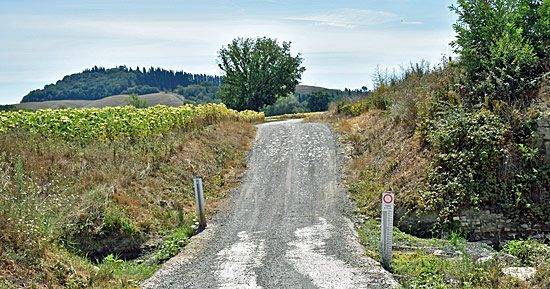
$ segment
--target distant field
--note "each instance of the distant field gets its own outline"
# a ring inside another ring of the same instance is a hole
[[[316,86],[302,85],[297,85],[296,88],[296,92],[302,94],[309,94],[314,91],[321,90],[329,90],[326,88]]]
[[[54,109],[61,108],[102,108],[108,106],[112,107],[128,105],[125,99],[128,95],[115,95],[100,99],[88,101],[89,100],[61,100],[38,102],[30,102],[15,104],[16,108],[34,110],[46,108]],[[182,105],[184,102],[184,96],[173,93],[169,93],[161,92],[152,94],[140,95],[140,98],[147,101],[148,106],[153,106],[158,104],[175,107]],[[298,85],[296,88],[296,92],[302,94],[309,94],[313,91],[320,90],[327,90],[326,88],[314,86],[302,85]]]
[[[116,95],[92,101],[82,100],[62,100],[39,102],[31,102],[15,104],[16,108],[35,110],[45,108],[49,108],[54,109],[62,107],[65,108],[102,108],[108,106],[112,107],[119,106],[123,106],[128,104],[125,99],[128,95]],[[183,96],[173,93],[166,93],[162,92],[158,93],[144,95],[140,95],[140,98],[147,101],[148,106],[153,106],[158,104],[176,107],[182,105],[184,100]]]

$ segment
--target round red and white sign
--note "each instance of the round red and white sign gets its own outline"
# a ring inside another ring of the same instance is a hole
[[[391,204],[393,201],[393,196],[390,194],[385,194],[383,197],[383,199],[384,203],[389,204]]]

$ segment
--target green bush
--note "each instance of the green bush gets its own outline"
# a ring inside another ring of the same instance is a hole
[[[309,112],[308,103],[304,102],[300,103],[297,98],[293,94],[288,96],[277,99],[275,103],[271,105],[265,106],[262,110],[265,112],[266,116],[271,116],[289,114],[304,113]]]
[[[120,233],[129,235],[133,236],[137,236],[141,233],[134,225],[131,220],[130,220],[123,215],[115,211],[107,212],[103,217],[103,222],[100,229],[101,233],[106,234],[113,233],[117,234]]]
[[[148,85],[139,85],[137,86],[129,87],[120,93],[123,94],[135,94],[140,95],[156,93],[160,92],[159,88],[155,87],[152,87]],[[130,103],[130,104],[134,105],[131,103]]]
[[[345,114],[354,116],[358,116],[367,111],[371,108],[367,99],[363,99],[353,103],[344,104],[340,106],[339,107],[339,111]]]
[[[474,104],[482,103],[488,100],[503,100],[509,102],[524,100],[529,97],[529,93],[535,86],[541,71],[534,71],[533,65],[540,59],[548,57],[550,50],[548,45],[550,21],[549,12],[550,1],[530,0],[458,0],[457,5],[449,7],[459,16],[454,28],[458,38],[452,43],[455,53],[460,55],[459,64],[468,71],[471,90],[466,96],[467,103]]]
[[[190,242],[189,238],[194,234],[193,229],[189,226],[184,226],[184,227],[173,233],[166,238],[162,244],[155,252],[155,260],[159,263],[163,262],[175,256]]]
[[[131,93],[130,95],[125,98],[125,99],[128,103],[136,108],[146,108],[147,106],[147,102],[146,100],[142,100],[136,93]]]
[[[539,157],[539,152],[538,148],[533,148],[532,145],[519,143],[516,150],[517,160],[515,166],[514,174],[506,179],[504,183],[506,187],[505,193],[502,197],[501,205],[505,210],[508,215],[518,218],[524,218],[531,221],[541,221],[545,222],[550,220],[548,213],[550,208],[550,204],[541,198],[544,194],[544,190],[550,186],[550,166],[544,164]]]
[[[506,243],[502,251],[517,257],[521,263],[522,266],[532,266],[536,264],[539,259],[547,258],[550,252],[550,248],[545,244],[540,243],[532,238],[527,240],[512,240]]]
[[[505,145],[506,135],[510,132],[497,115],[484,108],[470,113],[460,109],[451,109],[439,120],[426,122],[418,129],[424,132],[426,141],[432,146],[432,158],[427,175],[427,187],[423,194],[428,210],[436,210],[440,212],[440,224],[447,224],[454,212],[461,206],[477,207],[497,200],[501,187],[498,180],[498,167],[507,150]]]
[[[328,110],[328,108],[330,100],[330,95],[325,91],[313,91],[308,97],[308,107],[311,112],[324,111]]]

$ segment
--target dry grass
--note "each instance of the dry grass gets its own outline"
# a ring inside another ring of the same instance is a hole
[[[431,150],[420,134],[415,135],[417,128],[426,121],[439,118],[438,114],[450,107],[462,106],[460,95],[464,93],[464,71],[455,67],[444,66],[426,74],[412,74],[389,85],[383,85],[370,96],[355,103],[346,103],[334,104],[328,112],[308,119],[309,120],[332,122],[346,144],[350,158],[346,164],[345,179],[352,198],[357,202],[357,220],[366,222],[358,229],[362,240],[367,247],[367,254],[377,257],[380,234],[379,223],[374,220],[380,217],[380,197],[383,192],[390,191],[396,194],[396,205],[395,220],[400,229],[417,234],[428,236],[431,225],[427,228],[416,222],[418,218],[410,213],[422,213],[427,211],[422,199],[422,192],[425,188],[426,178],[431,160]],[[549,284],[548,255],[538,255],[541,264],[536,264],[537,274],[534,279],[526,282],[505,276],[500,269],[511,264],[495,262],[484,265],[475,263],[476,258],[465,254],[451,259],[434,256],[434,249],[448,250],[448,241],[432,239],[419,239],[395,229],[395,245],[407,248],[394,251],[393,272],[397,274],[404,288],[547,288]],[[413,245],[417,241],[425,245],[419,246]],[[539,94],[546,94],[546,87]],[[431,247],[431,251],[423,249],[427,246]],[[406,215],[413,218],[400,218]],[[377,108],[379,104],[383,110]]]
[[[204,125],[185,131],[174,131],[162,139],[146,139],[133,144],[122,142],[111,144],[98,142],[84,146],[59,140],[48,139],[26,132],[18,132],[0,135],[0,218],[4,220],[0,224],[0,286],[48,288],[117,287],[148,277],[158,266],[138,264],[133,261],[112,264],[94,263],[95,257],[100,262],[110,252],[119,258],[134,258],[145,241],[153,245],[157,240],[179,228],[191,226],[196,214],[192,179],[196,176],[203,177],[208,215],[223,203],[228,190],[236,186],[246,165],[246,155],[255,134],[252,124],[224,121],[211,125]]]
[[[335,127],[338,132],[343,135],[350,149],[352,158],[348,163],[346,179],[353,198],[357,201],[361,212],[373,216],[379,216],[379,200],[382,193],[388,191],[394,192],[396,196],[397,207],[402,207],[405,202],[410,201],[410,197],[416,195],[418,191],[423,185],[425,177],[424,172],[429,160],[428,152],[410,132],[407,128],[401,126],[383,111],[369,111],[357,117],[343,119],[337,122]]]
[[[385,191],[395,192],[400,217],[410,210],[422,209],[423,205],[420,200],[419,193],[424,186],[426,169],[430,161],[430,153],[422,139],[415,136],[415,130],[422,121],[433,118],[444,106],[458,103],[465,71],[459,68],[443,65],[428,73],[419,69],[410,69],[402,77],[381,75],[380,84],[370,96],[356,103],[342,104],[333,104],[329,112],[310,118],[312,120],[333,122],[339,133],[343,135],[350,148],[352,159],[348,164],[347,181],[353,197],[358,203],[361,212],[368,215],[378,216],[380,195]],[[351,117],[341,110],[343,104],[357,116]],[[376,109],[378,100],[383,100],[385,110]]]

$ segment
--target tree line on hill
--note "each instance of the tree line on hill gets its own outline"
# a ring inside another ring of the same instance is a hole
[[[271,116],[287,114],[302,113],[324,111],[328,110],[330,103],[335,102],[349,101],[369,96],[369,92],[365,87],[362,89],[351,90],[346,88],[345,90],[333,89],[315,90],[309,93],[302,93],[296,92],[293,94],[277,99],[274,104],[263,107],[261,110],[265,112],[266,116]]]
[[[184,97],[184,103],[194,104],[213,103],[219,103],[223,101],[218,97],[224,79],[220,76],[214,76],[203,74],[193,74],[185,72],[168,70],[152,67],[148,69],[138,67],[134,69],[124,66],[109,68],[95,66],[90,69],[86,69],[82,72],[66,76],[54,84],[48,84],[42,89],[33,90],[26,95],[21,102],[37,102],[53,100],[95,100],[118,94],[139,95],[157,93],[162,91],[176,93]],[[276,102],[270,105],[263,105],[257,109],[263,111],[269,116],[285,114],[321,111],[327,110],[331,102],[336,102],[348,99],[353,99],[366,96],[369,92],[364,88],[355,90],[323,89],[306,92],[290,92],[285,96],[277,98]],[[0,110],[13,110],[18,108],[5,106],[0,108]]]
[[[33,90],[23,97],[22,102],[36,102],[54,100],[97,100],[108,96],[120,94],[132,94],[130,93],[143,94],[154,93],[162,91],[171,91],[178,90],[183,92],[183,88],[193,85],[200,86],[219,86],[222,80],[220,76],[214,76],[203,74],[193,74],[181,71],[166,70],[161,68],[138,68],[134,69],[123,66],[108,69],[95,66],[91,69],[87,69],[82,72],[66,76],[54,84],[48,84],[42,89]]]

